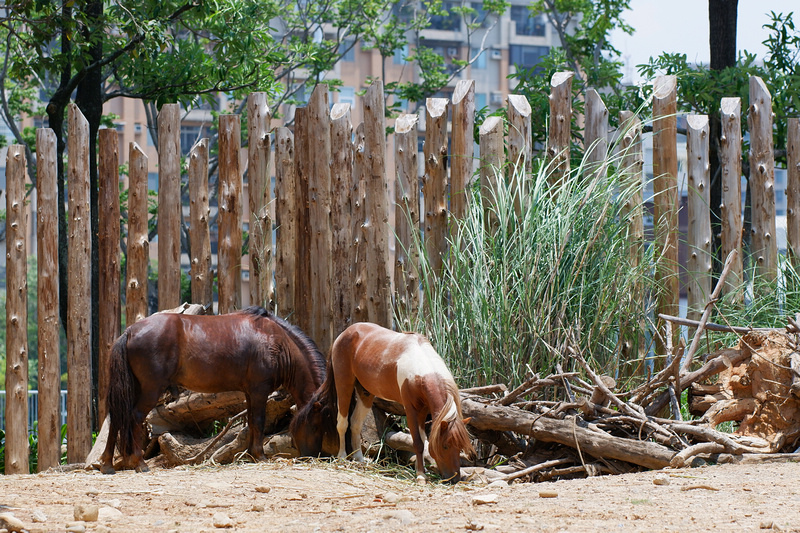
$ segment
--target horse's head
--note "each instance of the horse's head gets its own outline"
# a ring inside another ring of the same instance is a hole
[[[460,416],[460,409],[456,409],[454,405],[448,408],[453,402],[449,398],[444,410],[433,421],[430,438],[430,454],[436,461],[442,480],[449,483],[458,483],[461,479],[460,469],[461,463],[461,450],[469,456],[474,455],[475,451],[465,424],[468,423],[469,419],[462,420]]]
[[[290,433],[301,456],[315,457],[320,456],[335,456],[339,448],[339,436],[336,430],[334,413],[330,406],[315,398],[297,412],[290,426]]]

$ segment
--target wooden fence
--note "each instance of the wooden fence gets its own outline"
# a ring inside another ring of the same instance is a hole
[[[274,130],[274,211],[277,240],[273,244],[269,208],[273,201],[267,160],[270,153],[270,117],[265,94],[255,93],[247,99],[251,301],[273,308],[309,333],[324,352],[347,323],[367,320],[392,327],[392,304],[413,309],[419,304],[418,283],[411,239],[424,227],[426,253],[435,270],[441,269],[447,253],[448,218],[464,216],[467,197],[464,193],[473,176],[474,81],[464,80],[456,85],[453,100],[430,98],[425,108],[423,196],[424,212],[419,213],[417,115],[402,115],[396,120],[393,146],[386,146],[383,83],[373,82],[362,99],[364,121],[353,130],[349,105],[329,105],[327,88],[318,85],[306,107],[297,109],[293,131],[281,126]],[[90,370],[89,213],[88,127],[77,106],[69,105],[69,226],[68,377],[68,462],[82,462],[91,448]],[[39,470],[56,465],[60,456],[59,397],[56,155],[52,130],[37,131],[39,386]],[[16,145],[8,149],[7,242],[8,255],[6,473],[28,472],[27,405],[26,254],[24,206],[25,151]],[[654,80],[653,123],[655,242],[664,255],[656,273],[665,289],[659,296],[657,312],[678,315],[678,201],[676,123],[676,78],[668,75]],[[240,116],[222,115],[219,126],[218,306],[221,314],[241,307],[242,172],[239,166]],[[117,133],[107,129],[99,137],[101,295],[99,412],[105,414],[107,351],[120,332],[120,302],[114,289],[120,282]],[[160,310],[174,308],[180,304],[180,128],[177,104],[165,104],[159,114],[158,290]],[[761,79],[752,78],[749,111],[751,181],[753,192],[752,242],[759,275],[773,280],[776,275],[775,202],[771,99]],[[694,115],[688,119],[687,149],[689,182],[689,270],[695,274],[687,288],[689,315],[701,313],[711,287],[709,206],[708,118]],[[147,158],[136,143],[130,143],[126,315],[131,324],[147,314]],[[212,284],[208,186],[208,141],[203,139],[189,153],[190,237],[190,278],[193,303],[211,304]],[[513,163],[532,161],[531,110],[525,98],[513,95],[508,98],[508,136],[499,117],[490,117],[479,127],[482,190],[488,190],[506,156]],[[723,253],[741,248],[741,144],[738,97],[722,99]],[[560,72],[552,78],[550,136],[546,153],[556,169],[550,177],[555,183],[569,168],[572,75]],[[788,248],[800,250],[800,126],[795,118],[789,124]],[[609,140],[608,112],[595,90],[586,93],[585,146],[592,147],[591,160],[603,162]],[[625,172],[634,183],[642,184],[641,122],[632,112],[622,112],[619,132]],[[644,239],[641,198],[638,194],[630,229],[632,259],[638,257]],[[395,228],[390,228],[389,176],[394,175]],[[397,236],[394,268],[390,268],[390,243]],[[386,169],[387,149],[394,149],[394,169]],[[741,262],[728,279],[742,280]]]

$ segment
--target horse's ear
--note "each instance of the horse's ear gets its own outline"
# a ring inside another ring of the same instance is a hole
[[[440,423],[440,428],[441,431],[445,431],[448,429],[449,425],[450,422],[446,421],[448,420],[442,420]]]
[[[313,405],[313,408],[316,410],[320,410],[322,409],[322,405],[321,402],[317,401],[315,401]]]
[[[466,425],[470,423],[472,419],[472,417],[467,417],[462,420],[462,422]]]

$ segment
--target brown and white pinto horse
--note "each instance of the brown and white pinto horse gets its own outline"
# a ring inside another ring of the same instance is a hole
[[[324,381],[326,361],[313,342],[298,328],[272,315],[261,307],[251,307],[242,311],[218,316],[189,315],[169,313],[154,314],[129,326],[111,349],[107,404],[110,420],[110,431],[106,447],[100,459],[102,473],[114,473],[113,457],[118,435],[123,467],[147,471],[142,455],[145,417],[157,403],[161,394],[170,386],[179,386],[198,392],[214,393],[228,391],[242,391],[246,395],[249,436],[248,452],[256,460],[264,459],[263,434],[267,397],[281,385],[289,391],[298,406],[304,406]]]
[[[429,450],[444,481],[455,482],[460,480],[460,452],[474,453],[461,411],[461,404],[457,386],[444,362],[425,337],[412,333],[398,333],[372,323],[356,323],[345,330],[336,340],[331,349],[329,370],[325,382],[309,403],[296,414],[290,429],[302,455],[336,454],[340,458],[346,457],[346,432],[349,425],[351,445],[356,460],[364,461],[360,443],[361,429],[375,396],[400,403],[404,406],[416,456],[417,480],[424,481],[424,458]],[[336,403],[336,432],[338,436],[338,451],[332,433],[333,399]],[[430,443],[426,440],[425,423],[428,414],[432,417]],[[348,415],[354,391],[356,402],[348,425]]]

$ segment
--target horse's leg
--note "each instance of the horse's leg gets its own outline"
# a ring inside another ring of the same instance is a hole
[[[106,445],[104,451],[100,457],[100,471],[104,474],[114,474],[115,470],[113,464],[114,453],[119,432],[118,428],[114,428],[111,423],[110,415],[107,415],[106,421],[109,425],[109,428]]]
[[[138,472],[148,472],[149,469],[144,460],[142,445],[144,444],[145,430],[144,425],[147,414],[157,405],[159,397],[166,387],[146,388],[143,385],[141,393],[134,410],[133,439],[133,456],[127,464]]]
[[[263,448],[263,435],[266,416],[265,412],[268,395],[258,392],[256,393],[246,393],[247,405],[247,413],[249,436],[248,454],[256,461],[262,461],[266,459]]]
[[[337,397],[337,431],[339,435],[339,450],[337,457],[343,459],[347,457],[346,446],[346,433],[348,426],[348,419],[350,403],[355,386],[355,378],[350,370],[344,371],[336,365],[334,368],[334,374],[335,386]],[[336,360],[336,354],[334,349],[332,355],[332,362],[335,366]],[[360,433],[358,437],[360,440]]]
[[[364,422],[373,404],[374,397],[359,386],[356,396],[356,402],[350,423],[351,437],[351,446],[354,453],[353,459],[359,462],[364,462],[364,456],[361,447],[361,433]]]
[[[405,405],[407,420],[407,424],[412,437],[412,441],[415,452],[416,481],[422,484],[426,482],[424,471],[424,462],[425,442],[423,439],[425,434],[424,429],[424,418],[421,419],[418,412],[409,405]]]

